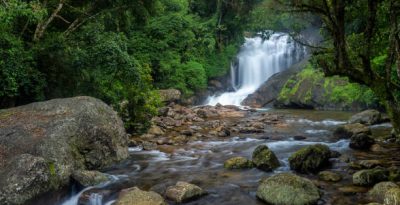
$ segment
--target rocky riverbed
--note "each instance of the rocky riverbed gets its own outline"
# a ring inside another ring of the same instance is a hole
[[[366,204],[373,202],[393,204],[390,200],[397,200],[397,182],[400,178],[400,156],[395,155],[400,149],[391,136],[391,126],[381,114],[372,111],[350,118],[355,113],[300,110],[243,110],[233,106],[200,107],[188,108],[177,105],[172,105],[162,109],[159,116],[153,119],[153,125],[147,134],[136,136],[130,136],[130,146],[128,159],[112,167],[101,170],[110,179],[107,183],[94,186],[84,187],[76,183],[70,187],[69,194],[59,194],[45,197],[32,204],[61,204],[65,205],[86,204],[96,205],[103,204],[140,204],[141,199],[150,197],[154,204],[178,204],[183,201],[187,204],[249,204],[261,205],[267,202],[278,204]],[[370,143],[360,143],[359,139],[368,139]],[[278,161],[271,159],[272,153]],[[376,183],[378,187],[372,189]],[[280,190],[278,194],[273,191]]]

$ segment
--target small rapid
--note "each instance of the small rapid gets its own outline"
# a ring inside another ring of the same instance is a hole
[[[215,105],[219,103],[223,105],[235,105],[240,106],[241,102],[250,94],[254,93],[261,85],[273,75],[284,70],[303,59],[306,54],[305,47],[298,44],[287,34],[283,33],[277,33],[267,32],[269,37],[261,36],[261,35],[251,38],[246,38],[241,50],[237,56],[237,60],[231,66],[231,81],[232,87],[236,90],[233,92],[227,92],[220,95],[209,96],[206,104],[211,105]]]

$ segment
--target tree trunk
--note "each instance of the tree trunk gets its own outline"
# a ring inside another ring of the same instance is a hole
[[[387,104],[386,107],[387,113],[388,113],[392,123],[395,133],[398,138],[400,138],[400,105],[397,103],[393,101],[387,101],[386,104]]]

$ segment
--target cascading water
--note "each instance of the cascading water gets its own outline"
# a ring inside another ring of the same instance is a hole
[[[251,38],[246,38],[243,46],[237,57],[237,61],[231,65],[231,71],[232,87],[236,90],[233,92],[227,92],[217,96],[212,96],[207,99],[207,105],[215,105],[219,103],[223,105],[235,105],[239,106],[242,101],[250,94],[254,93],[260,86],[274,74],[282,71],[301,60],[305,56],[306,52],[305,47],[298,44],[287,34],[283,33],[275,33],[267,32],[269,38],[264,38],[263,36],[259,36]]]

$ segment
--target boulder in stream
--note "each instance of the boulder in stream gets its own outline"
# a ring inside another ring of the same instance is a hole
[[[354,115],[350,118],[349,123],[359,123],[368,125],[372,125],[380,123],[382,121],[382,117],[380,112],[376,110],[371,109],[361,112]]]
[[[338,127],[333,133],[335,137],[340,138],[347,139],[357,134],[365,134],[370,135],[371,133],[371,131],[369,127],[365,125],[359,123],[355,123],[353,124],[349,124],[342,126]]]
[[[329,160],[331,157],[331,151],[328,146],[320,144],[315,144],[317,145],[313,145],[306,147],[305,147],[299,150],[290,156],[289,159],[290,168],[301,173],[313,173],[317,172],[323,168],[330,164]]]
[[[259,145],[254,151],[252,155],[252,160],[254,164],[257,168],[262,170],[265,171],[271,171],[276,168],[280,166],[280,163],[275,154],[265,145]]]
[[[371,169],[361,170],[353,174],[353,184],[363,186],[370,186],[376,184],[376,183],[388,180],[388,178],[389,172],[386,170],[382,168],[373,168],[375,169]]]
[[[381,182],[379,183],[374,185],[374,187],[368,192],[368,196],[373,199],[375,200],[373,201],[383,202],[387,191],[393,188],[398,188],[400,187],[396,184],[392,182]]]
[[[303,178],[293,174],[289,173],[281,173],[268,178],[266,180],[262,181],[257,190],[257,197],[269,204],[292,205],[303,205],[316,204],[320,197],[320,194],[318,189],[309,179]]]
[[[390,188],[385,194],[384,201],[384,205],[400,205],[400,188]]]
[[[126,158],[128,155],[127,136],[122,122],[115,111],[100,100],[90,97],[74,97],[76,98],[57,99],[35,103],[10,109],[0,110],[0,204],[22,204],[31,199],[52,190],[56,190],[69,183],[70,177],[75,170],[100,169]]]
[[[341,180],[342,180],[342,176],[339,174],[334,172],[328,171],[322,171],[318,173],[319,179],[320,179],[324,181],[333,182],[337,182]]]
[[[162,196],[155,192],[151,191],[147,192],[139,189],[140,188],[134,187],[129,189],[123,190],[121,191],[120,195],[115,203],[115,205],[168,205],[165,201]]]
[[[355,149],[366,150],[370,148],[375,142],[375,141],[373,138],[366,134],[362,133],[358,134],[356,134],[351,137],[349,147]]]
[[[185,182],[177,182],[175,186],[171,186],[167,188],[166,193],[167,198],[179,203],[186,202],[202,196],[203,195],[207,193],[202,189],[196,185]]]
[[[109,180],[107,176],[104,174],[98,171],[78,170],[80,171],[77,171],[73,172],[72,178],[76,181],[81,185],[86,187],[90,186],[94,186],[105,182]]]

